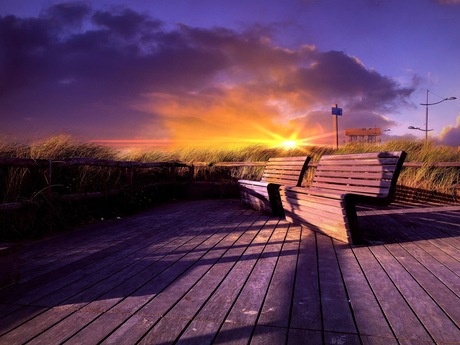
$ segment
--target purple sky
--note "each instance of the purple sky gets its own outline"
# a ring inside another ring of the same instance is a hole
[[[73,2],[26,0],[0,1],[0,134],[20,140],[67,133],[84,140],[108,140],[124,142],[206,142],[213,143],[267,142],[295,137],[310,143],[331,143],[331,106],[336,103],[343,108],[343,116],[339,118],[340,129],[381,127],[392,137],[407,136],[424,137],[424,131],[409,130],[408,126],[425,128],[425,108],[418,103],[425,103],[428,88],[430,104],[451,96],[460,97],[460,0],[352,0],[348,1],[312,0],[218,1],[214,0],[90,1]],[[429,135],[445,145],[460,145],[460,99],[430,106]]]

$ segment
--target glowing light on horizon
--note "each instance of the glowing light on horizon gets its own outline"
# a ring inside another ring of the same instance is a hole
[[[233,147],[241,147],[251,145],[263,145],[272,148],[283,148],[287,150],[298,149],[304,149],[308,146],[324,145],[324,138],[330,137],[333,133],[324,133],[308,137],[300,138],[297,131],[291,132],[288,136],[286,133],[280,134],[258,124],[253,124],[254,132],[252,137],[238,136],[211,136],[201,139],[179,138],[145,139],[93,139],[88,142],[119,148],[136,148],[145,150],[157,148],[164,149],[170,149],[184,147],[219,147],[229,149]],[[323,142],[323,144],[319,144],[318,142]],[[282,128],[279,132],[283,132]],[[284,133],[288,130],[284,129]]]
[[[281,143],[281,146],[286,149],[293,149],[300,145],[299,144],[296,140],[286,140]]]

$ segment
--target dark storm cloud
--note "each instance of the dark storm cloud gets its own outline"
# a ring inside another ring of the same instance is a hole
[[[96,11],[81,2],[52,5],[37,18],[0,17],[0,105],[2,112],[0,123],[4,128],[16,131],[31,123],[54,130],[64,130],[91,137],[112,137],[167,136],[174,132],[184,135],[187,130],[181,122],[213,124],[217,132],[221,129],[229,133],[229,126],[235,127],[231,134],[236,136],[240,125],[244,127],[243,121],[266,122],[268,127],[276,128],[276,123],[294,121],[303,118],[305,123],[321,121],[315,117],[320,108],[329,111],[331,104],[337,102],[347,108],[346,126],[390,126],[394,123],[382,115],[393,112],[406,102],[413,89],[401,87],[393,80],[365,67],[358,59],[337,51],[319,52],[315,47],[305,46],[290,50],[274,46],[270,38],[270,28],[254,27],[243,32],[238,32],[224,28],[195,28],[183,25],[168,28],[160,21],[129,9]]]
[[[92,18],[93,23],[100,27],[105,28],[115,34],[119,34],[127,38],[131,38],[140,33],[142,34],[145,30],[156,29],[162,23],[149,20],[148,16],[142,15],[129,9],[125,9],[120,13],[113,13],[105,11],[99,11],[94,14]]]
[[[60,27],[61,31],[65,26],[74,27],[78,27],[82,25],[86,17],[90,14],[91,10],[89,6],[84,3],[78,2],[69,2],[67,3],[56,4],[47,8],[42,14],[43,18],[49,21],[49,23]]]
[[[298,84],[296,87],[303,87],[311,91],[312,100],[317,99],[325,100],[328,99],[335,99],[339,102],[345,102],[347,106],[354,110],[369,111],[374,111],[378,110],[384,112],[393,111],[405,103],[407,99],[413,91],[413,88],[403,88],[390,78],[383,76],[374,70],[367,69],[358,59],[349,56],[342,52],[335,51],[325,52],[320,52],[314,51],[311,57],[311,65],[296,71]],[[292,76],[294,81],[295,76]]]

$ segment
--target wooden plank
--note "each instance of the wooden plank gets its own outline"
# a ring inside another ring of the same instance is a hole
[[[382,152],[363,153],[353,154],[333,155],[323,156],[326,160],[349,159],[357,158],[362,159],[382,158],[381,159],[394,157],[396,158],[400,156],[401,152],[402,151],[386,151]]]
[[[28,344],[32,345],[37,344],[47,344],[56,343],[64,341],[68,339],[74,334],[81,330],[89,323],[101,315],[103,313],[97,312],[83,312],[77,311],[72,313],[67,317],[62,319],[52,327],[41,333],[36,337],[31,340]],[[81,342],[88,344],[88,340]]]
[[[288,328],[271,327],[267,326],[257,325],[251,339],[250,344],[253,345],[268,345],[266,344],[275,345],[285,345],[287,341],[288,333]]]
[[[362,171],[358,172],[348,172],[346,173],[346,177],[351,178],[361,179],[365,178],[372,179],[391,179],[393,172],[385,171],[377,171],[379,172],[365,170],[363,169]],[[318,176],[325,177],[344,177],[344,176],[343,172],[339,172],[334,170],[325,170],[320,172],[320,175],[318,172]]]
[[[266,326],[289,327],[289,322],[291,311],[292,297],[294,289],[294,283],[296,270],[295,269],[297,263],[301,231],[300,226],[288,225],[285,221],[282,226],[287,228],[289,226],[289,229],[286,235],[285,241],[282,247],[271,282],[266,295],[257,324]]]
[[[345,194],[347,193],[369,195],[379,197],[385,197],[388,193],[388,189],[384,187],[380,188],[372,188],[364,187],[353,185],[339,185],[324,183],[315,183],[312,187],[316,188],[329,189],[333,191],[339,191]]]
[[[324,343],[327,344],[350,344],[361,345],[361,341],[358,335],[356,334],[348,334],[350,333],[343,334],[339,334],[331,332],[325,332],[324,337]]]
[[[338,191],[328,189],[318,188],[313,186],[308,188],[296,187],[281,187],[281,192],[287,195],[290,191],[294,195],[298,195],[298,199],[305,198],[304,195],[308,196],[308,199],[315,197],[315,202],[321,202],[325,203],[329,202],[328,200],[320,201],[323,199],[330,199],[341,200],[343,195],[347,194],[346,193]]]
[[[0,316],[0,339],[2,339],[3,335],[19,326],[23,323],[46,311],[46,308],[34,306],[14,306],[13,304],[12,308],[2,308]]]
[[[368,247],[354,247],[353,251],[357,258],[376,297],[388,322],[398,341],[404,340],[422,343],[432,343],[433,340],[403,297],[390,278],[372,253]]]
[[[70,338],[65,341],[65,344],[73,345],[90,344],[97,344],[104,339],[105,335],[113,330],[113,325],[118,325],[126,319],[126,315],[119,314],[113,313],[105,313],[98,317],[94,323],[94,321],[88,324],[85,328],[78,332]]]
[[[1,336],[1,342],[4,344],[17,344],[24,343],[34,338],[38,334],[57,323],[64,318],[72,314],[72,310],[66,310],[62,308],[52,308],[47,310],[43,313],[38,316],[6,333]]]
[[[286,178],[287,179],[298,180],[302,169],[295,170],[277,169],[266,169],[263,175],[263,179],[266,180],[270,181],[271,178],[279,178],[285,176]],[[296,185],[297,183],[293,184]]]
[[[321,331],[317,331],[300,329],[291,328],[289,331],[287,345],[309,344],[307,343],[314,344],[324,344],[323,335]],[[334,343],[329,343],[332,344]]]
[[[342,277],[333,245],[331,239],[322,235],[317,235],[318,263],[321,299],[322,317],[324,330],[339,333],[357,333],[357,331],[349,303],[349,299],[342,281]]]
[[[299,248],[299,253],[297,265],[291,315],[291,320],[290,327],[296,329],[322,330],[320,293],[319,286],[318,263],[316,247],[316,236],[314,232],[305,228],[301,228],[301,238]]]
[[[285,176],[281,176],[283,177],[266,179],[266,181],[272,183],[270,184],[287,185],[297,185],[298,179],[298,177],[294,179],[290,179]]]
[[[308,156],[296,156],[292,157],[273,157],[269,159],[269,162],[275,161],[273,162],[279,161],[283,162],[296,161],[304,162]]]
[[[350,246],[334,240],[334,245],[337,255],[345,284],[356,324],[360,335],[365,335],[375,337],[393,343],[398,343],[382,311],[366,278]]]
[[[460,262],[460,241],[455,232],[453,234],[451,231],[452,226],[441,225],[434,221],[434,217],[436,217],[436,213],[432,212],[428,209],[425,214],[430,214],[430,217],[419,215],[416,217],[412,217],[409,224],[407,224],[408,229],[418,234],[428,241],[431,244],[440,250],[440,252],[438,256],[435,250],[433,254],[440,257],[438,259],[446,262],[450,261],[449,268],[460,274],[460,268],[458,263]],[[394,219],[396,224],[407,223],[403,214],[390,214],[388,219]],[[441,212],[439,216],[446,218]],[[459,227],[456,223],[453,227]]]
[[[343,174],[342,176],[333,177],[329,177],[317,176],[315,179],[315,184],[323,184],[327,185],[329,183],[337,184],[341,185],[361,187],[361,186],[365,187],[369,187],[370,190],[373,190],[372,186],[377,189],[382,189],[389,188],[391,184],[389,181],[369,179],[364,175],[361,176],[361,178],[352,178]],[[337,187],[334,189],[338,189]]]
[[[450,290],[458,296],[460,296],[460,276],[458,275],[446,266],[440,261],[436,259],[426,251],[423,248],[419,243],[402,243],[401,245],[419,262],[434,275],[447,286]],[[430,245],[424,241],[428,246]],[[456,266],[459,266],[458,262]]]
[[[374,246],[372,251],[383,267],[388,273],[390,277],[407,302],[415,312],[422,323],[436,342],[446,343],[453,342],[460,339],[460,330],[452,321],[423,289],[417,282],[392,255],[388,255],[388,250],[381,246]],[[388,247],[398,246],[398,244],[385,246]]]
[[[416,344],[421,345],[422,343],[418,341],[417,342],[413,342],[404,340],[398,342],[394,337],[389,338],[385,338],[377,336],[367,335],[362,335],[361,333],[360,338],[363,345],[393,345],[408,344],[406,345],[412,344]],[[428,345],[428,343],[425,344]]]
[[[324,165],[323,166],[321,162],[316,168],[315,172],[322,173],[320,174],[331,172],[348,172],[361,173],[361,172],[365,173],[369,172],[370,173],[378,173],[382,174],[387,173],[392,173],[397,169],[393,166],[378,165],[372,166],[353,166],[352,169],[348,166],[344,167],[331,165]]]

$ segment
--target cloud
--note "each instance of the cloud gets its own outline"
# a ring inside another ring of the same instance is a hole
[[[65,27],[81,27],[86,16],[91,12],[91,8],[86,4],[82,2],[67,2],[53,5],[47,8],[42,14],[43,19],[47,20],[50,24],[54,24],[56,26],[61,30]]]
[[[165,138],[180,141],[208,138],[217,141],[245,140],[249,141],[277,139],[295,134],[301,137],[315,137],[317,142],[330,132],[331,122],[330,107],[335,103],[344,108],[344,116],[340,119],[342,128],[363,127],[392,127],[397,123],[391,119],[407,102],[414,88],[401,86],[394,80],[366,67],[359,59],[338,51],[321,52],[310,44],[291,49],[273,45],[269,29],[256,26],[241,32],[224,28],[196,28],[183,25],[168,27],[159,20],[127,8],[112,10],[95,10],[79,2],[51,6],[37,18],[0,17],[0,37],[6,37],[0,43],[0,71],[4,76],[0,81],[0,105],[8,115],[0,119],[1,128],[20,133],[26,124],[34,123],[36,129],[71,132],[86,138],[148,139]]]
[[[442,129],[442,130],[439,137],[439,142],[442,144],[450,146],[460,146],[460,116],[457,117],[457,122],[455,126],[448,126]]]

